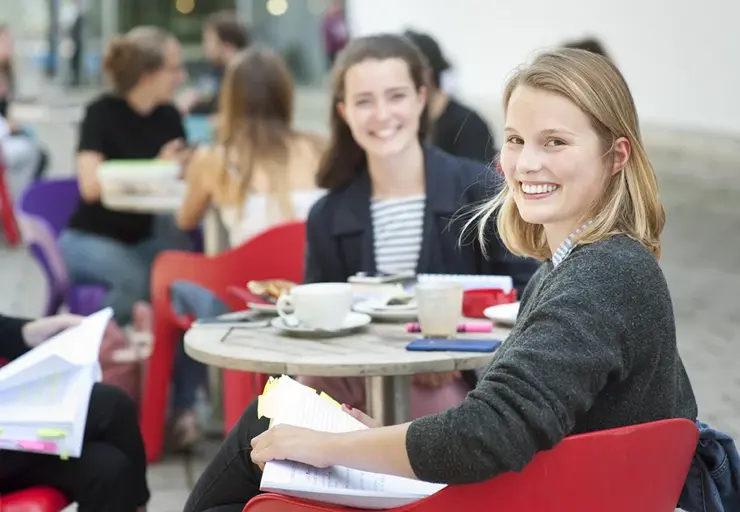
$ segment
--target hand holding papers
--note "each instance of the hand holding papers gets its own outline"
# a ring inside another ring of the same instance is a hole
[[[103,336],[112,315],[112,310],[107,308],[84,319],[81,323],[58,334],[0,369],[0,449],[40,452],[68,457],[80,457],[92,385],[101,379],[99,354]]]
[[[442,489],[444,485],[434,484],[388,475],[373,473],[337,466],[320,469],[290,461],[270,461],[265,466],[261,484],[261,490],[322,502],[367,509],[384,509],[398,507],[424,498]],[[258,400],[258,415],[271,418],[271,427],[280,424],[285,424],[327,432],[339,433],[367,429],[368,427],[342,410],[341,406],[325,393],[320,394],[286,376],[270,380]]]

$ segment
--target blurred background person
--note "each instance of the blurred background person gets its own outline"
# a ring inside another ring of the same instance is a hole
[[[210,205],[214,205],[228,233],[230,245],[234,247],[279,224],[295,220],[305,220],[311,207],[325,192],[314,184],[325,142],[314,136],[293,129],[294,97],[293,80],[281,56],[273,50],[260,47],[251,47],[230,60],[220,95],[220,129],[216,145],[202,148],[195,154],[186,171],[188,184],[185,199],[177,214],[177,224],[183,231],[198,227]],[[197,389],[207,387],[207,367],[187,356],[181,339],[175,363],[173,389],[174,432],[178,449],[185,449],[201,439],[195,411]],[[174,281],[171,291],[173,309],[179,315],[200,318],[217,316],[230,310],[212,291],[188,281]]]
[[[185,91],[178,97],[177,103],[182,113],[211,115],[216,113],[218,109],[218,98],[225,71],[232,58],[241,50],[247,47],[250,43],[250,35],[245,25],[238,20],[235,12],[224,10],[211,15],[205,20],[202,37],[202,45],[205,56],[211,66],[209,72],[196,80],[196,86]]]
[[[41,177],[46,169],[48,162],[48,157],[37,141],[16,122],[9,117],[10,106],[16,91],[16,86],[13,57],[14,47],[13,36],[9,25],[0,25],[0,147],[1,157],[6,169],[6,177],[12,197],[17,199],[21,193],[32,181]]]
[[[492,132],[484,119],[475,111],[460,102],[441,87],[443,74],[451,67],[435,39],[426,34],[408,30],[403,34],[415,44],[425,57],[427,62],[427,81],[429,85],[428,111],[430,122],[429,140],[436,146],[448,153],[486,163],[491,162],[497,153]]]
[[[157,254],[165,249],[186,247],[187,237],[176,230],[172,217],[112,210],[102,204],[98,168],[104,160],[133,160],[157,158],[185,163],[189,153],[184,141],[185,137],[181,116],[172,103],[175,91],[183,79],[180,43],[169,33],[157,27],[140,27],[112,40],[108,47],[104,66],[113,91],[101,94],[88,105],[81,125],[77,154],[77,175],[82,200],[58,240],[71,283],[103,284],[108,290],[103,306],[112,306],[117,324],[124,326],[131,323],[144,329],[152,313],[142,303],[134,315],[134,305],[149,298],[150,268]]]
[[[322,21],[322,32],[326,56],[329,66],[333,65],[338,53],[342,50],[349,40],[349,33],[344,8],[344,4],[342,0],[333,0],[324,13]]]
[[[602,56],[611,59],[606,50],[602,42],[593,37],[586,37],[586,38],[571,40],[563,44],[563,48],[568,48],[585,50]]]

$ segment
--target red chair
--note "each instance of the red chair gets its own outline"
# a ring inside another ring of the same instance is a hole
[[[400,512],[498,511],[519,512],[674,512],[698,441],[698,430],[693,422],[682,419],[673,419],[569,437],[552,450],[540,453],[520,472],[510,472],[483,483],[448,487],[426,499],[394,510]],[[244,512],[349,512],[357,509],[320,505],[272,494],[265,494],[254,499],[244,508]]]
[[[305,222],[294,222],[275,227],[255,237],[241,246],[211,257],[186,252],[168,251],[158,256],[152,268],[151,296],[154,313],[154,346],[148,364],[144,386],[140,422],[149,462],[159,459],[163,449],[163,438],[168,391],[172,373],[177,340],[189,326],[188,322],[176,316],[171,308],[170,285],[177,280],[188,280],[208,288],[234,310],[246,309],[245,303],[226,291],[230,285],[244,286],[249,280],[280,279],[302,282],[305,245]],[[224,428],[228,432],[240,417],[247,404],[257,396],[264,385],[265,377],[245,372],[225,370],[223,377]]]
[[[44,486],[40,486],[0,496],[0,512],[59,512],[70,504],[62,493],[52,488]]]
[[[20,243],[20,235],[14,212],[13,199],[7,185],[5,173],[6,168],[3,156],[0,153],[0,217],[7,242],[14,247]]]

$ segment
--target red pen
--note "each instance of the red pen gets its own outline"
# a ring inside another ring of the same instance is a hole
[[[458,325],[457,330],[458,333],[483,333],[492,332],[493,324],[489,322],[471,322],[469,323],[462,323]],[[410,333],[417,333],[422,331],[419,323],[408,323],[406,326],[406,331]]]

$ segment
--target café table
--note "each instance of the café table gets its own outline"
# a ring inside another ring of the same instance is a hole
[[[177,211],[184,200],[186,189],[185,181],[178,180],[178,182],[170,183],[163,187],[161,191],[155,194],[145,194],[129,193],[119,190],[114,193],[104,193],[101,198],[103,205],[112,210],[129,212],[159,214],[173,214]],[[229,248],[229,241],[228,234],[215,209],[210,206],[203,221],[204,252],[208,255],[215,255]]]
[[[339,377],[365,377],[368,413],[386,426],[411,421],[410,394],[411,376],[418,373],[477,369],[484,366],[492,357],[492,353],[460,352],[419,352],[406,350],[406,346],[420,335],[405,332],[404,325],[396,323],[373,323],[352,334],[325,338],[299,338],[282,334],[274,327],[224,327],[212,325],[199,326],[195,324],[185,335],[185,351],[192,358],[206,364],[228,369],[275,375]],[[458,335],[464,338],[490,338],[505,339],[509,329],[496,328],[490,333],[467,333]]]

